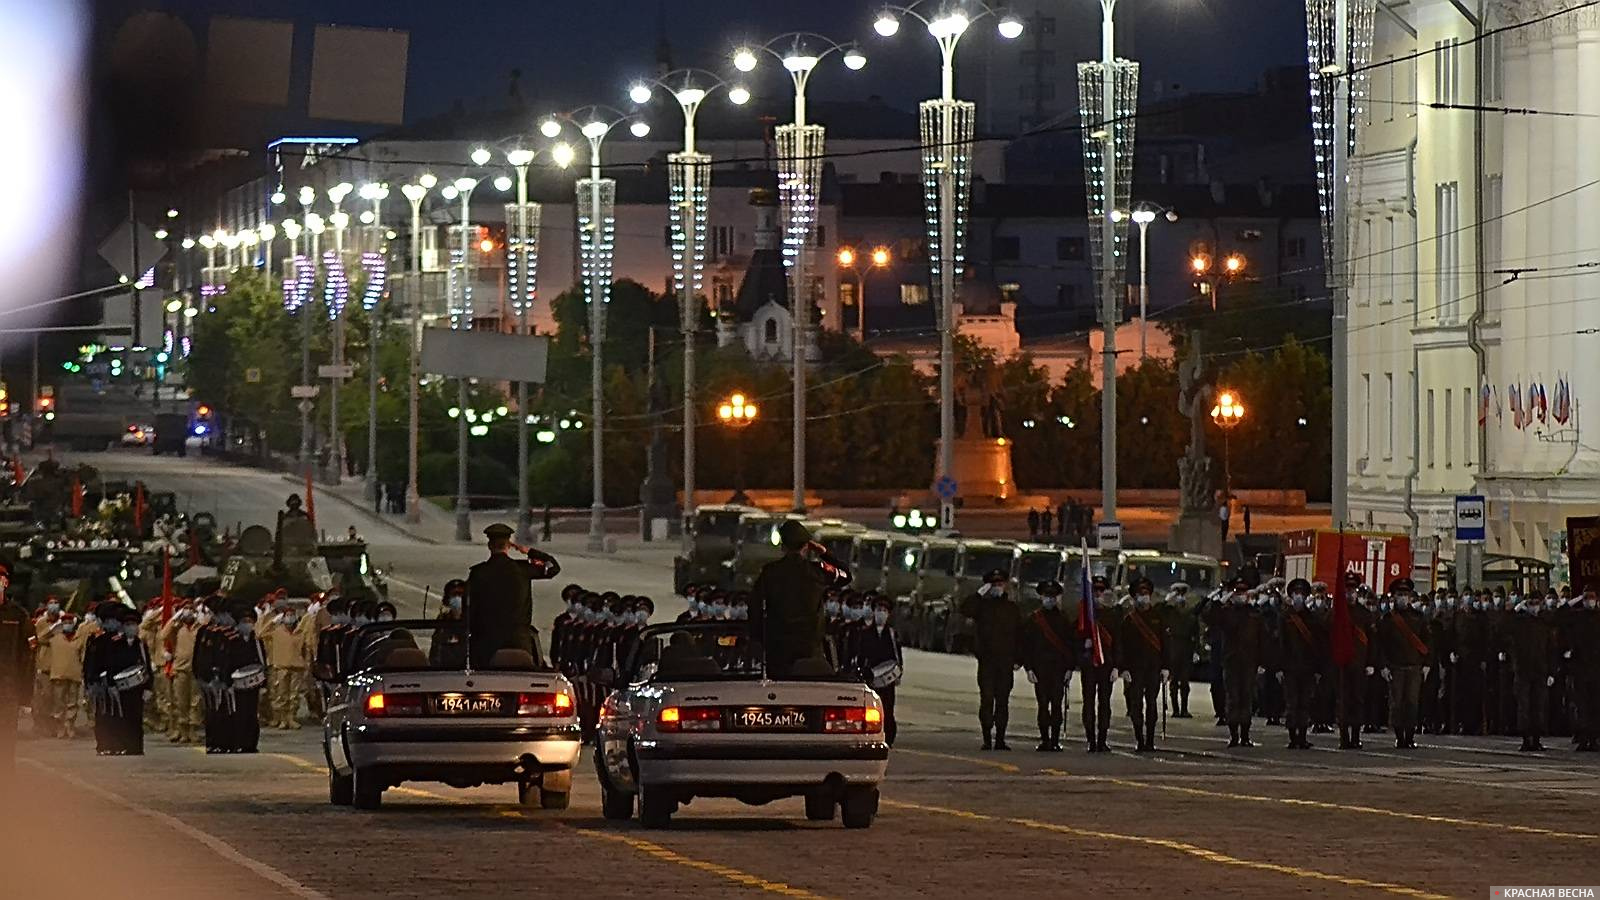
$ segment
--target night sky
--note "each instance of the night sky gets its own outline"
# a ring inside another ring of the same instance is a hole
[[[659,23],[663,19],[676,66],[718,67],[736,42],[797,30],[815,31],[842,41],[859,40],[872,61],[862,77],[818,79],[817,96],[845,98],[879,94],[891,103],[907,107],[936,89],[936,49],[929,38],[906,31],[893,40],[880,39],[870,27],[879,4],[868,0],[812,0],[802,3],[741,0],[599,0],[589,2],[381,0],[148,0],[125,6],[166,9],[199,24],[207,13],[407,29],[412,35],[407,119],[414,120],[448,110],[458,98],[471,107],[486,101],[493,107],[506,90],[510,69],[522,69],[524,95],[573,101],[620,102],[629,77],[652,69]],[[1267,66],[1305,63],[1303,4],[1290,0],[1121,0],[1117,22],[1133,29],[1146,84],[1177,84],[1188,90],[1247,89]],[[1063,29],[1079,32],[1083,58],[1098,53],[1098,0],[1054,0],[1044,6],[1055,11]],[[966,41],[996,39],[987,23]],[[96,4],[111,14],[124,0]]]

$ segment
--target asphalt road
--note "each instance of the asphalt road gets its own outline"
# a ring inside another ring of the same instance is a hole
[[[1423,737],[1418,751],[1384,749],[1382,735],[1370,735],[1365,753],[1337,752],[1329,736],[1313,736],[1316,751],[1287,751],[1283,730],[1257,725],[1258,749],[1228,750],[1202,685],[1193,696],[1194,719],[1170,721],[1160,753],[1135,756],[1125,719],[1116,719],[1112,754],[1089,756],[1079,749],[1078,701],[1068,712],[1068,752],[1034,753],[1032,695],[1020,674],[1011,713],[1012,753],[977,751],[972,660],[912,652],[899,701],[900,732],[877,825],[865,832],[804,821],[798,799],[758,808],[727,801],[698,801],[680,812],[668,832],[603,821],[591,769],[575,778],[572,809],[557,814],[520,809],[511,786],[463,791],[423,783],[391,791],[376,814],[329,806],[315,729],[267,733],[257,757],[218,757],[158,741],[144,758],[97,759],[87,741],[23,740],[17,783],[0,789],[0,868],[9,878],[0,895],[24,897],[490,897],[548,891],[597,897],[777,894],[797,897],[1042,896],[1068,890],[1102,896],[1484,896],[1490,884],[1595,884],[1600,763],[1559,749],[1538,757],[1515,753],[1514,739]],[[291,487],[275,476],[186,462],[129,458],[124,470],[214,507],[220,520],[266,521]],[[438,585],[481,556],[474,548],[421,544],[377,526],[355,507],[320,499],[318,513],[331,530],[353,522],[367,534],[378,562],[395,564],[402,602],[421,607],[421,585]],[[664,551],[628,549],[611,559],[586,558],[557,543],[567,579],[667,598],[671,575]],[[556,613],[552,588],[538,598],[541,620]]]

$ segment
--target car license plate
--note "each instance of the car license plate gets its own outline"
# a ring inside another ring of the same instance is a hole
[[[498,715],[503,711],[502,699],[497,695],[489,694],[485,695],[441,694],[435,697],[435,708],[438,713],[450,715]]]
[[[735,710],[731,713],[733,730],[748,731],[804,731],[809,729],[805,710],[780,708],[748,708]]]

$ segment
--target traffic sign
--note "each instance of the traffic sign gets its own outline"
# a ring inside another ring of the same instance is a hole
[[[320,386],[314,385],[297,385],[291,387],[291,398],[295,399],[310,400],[318,396],[320,390]]]
[[[1485,497],[1478,495],[1463,495],[1455,497],[1455,540],[1460,541],[1486,541],[1486,526],[1487,514]]]
[[[952,499],[957,496],[958,488],[958,484],[953,477],[946,475],[939,478],[936,483],[936,493],[942,498],[947,500]]]
[[[245,379],[247,383],[259,383],[262,379],[262,372],[260,368],[255,367],[245,369]]]
[[[347,364],[340,364],[336,365],[319,365],[317,371],[318,377],[332,379],[347,379],[353,376],[354,369],[353,365]]]
[[[1097,545],[1099,550],[1114,552],[1122,550],[1122,527],[1119,521],[1099,522],[1097,528]]]
[[[298,410],[302,413],[309,413],[313,411],[314,407],[314,403],[310,400],[301,400],[298,404]]]
[[[124,221],[108,236],[98,249],[99,255],[120,275],[132,280],[140,279],[163,258],[167,250],[166,244],[151,230],[142,224]]]

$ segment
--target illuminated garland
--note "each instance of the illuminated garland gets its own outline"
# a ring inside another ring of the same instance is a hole
[[[681,293],[684,287],[687,268],[693,292],[702,290],[708,213],[708,202],[711,174],[711,157],[700,153],[673,153],[668,155],[669,173],[669,226],[673,259],[674,290]],[[693,236],[687,233],[684,212],[687,204],[693,204]]]
[[[374,310],[385,294],[387,286],[387,263],[383,254],[367,250],[361,257],[361,265],[366,277],[362,300],[363,309],[369,312]]]
[[[349,284],[340,255],[337,250],[326,250],[323,254],[323,265],[325,272],[323,298],[329,320],[340,318],[349,298]]]
[[[1106,123],[1103,108],[1106,75],[1103,62],[1087,62],[1078,64],[1080,107],[1091,263],[1096,277],[1096,305],[1101,306],[1108,295],[1120,298],[1125,294],[1124,248],[1128,231],[1129,216],[1121,215],[1112,224],[1112,270],[1107,272],[1103,261],[1106,217],[1116,210],[1128,211],[1131,198],[1131,180],[1134,158],[1135,128],[1138,100],[1139,63],[1119,58],[1111,66],[1113,122]],[[1109,170],[1105,158],[1105,129],[1110,129],[1113,156]],[[1120,318],[1121,305],[1119,301],[1111,311]]]
[[[971,196],[973,141],[975,125],[975,104],[968,101],[947,101],[951,134],[944,134],[944,123],[947,100],[928,100],[919,105],[922,143],[922,161],[925,213],[928,236],[928,257],[933,285],[937,288],[941,279],[942,256],[940,228],[940,177],[944,156],[944,148],[948,146],[954,177],[954,237],[952,251],[954,277],[958,282],[964,271],[964,250]]]
[[[1344,265],[1336,251],[1336,229],[1343,226],[1334,219],[1344,211],[1336,209],[1336,174],[1334,170],[1338,92],[1342,86],[1347,92],[1348,153],[1353,154],[1357,145],[1358,131],[1366,100],[1369,75],[1365,70],[1372,57],[1376,0],[1306,0],[1310,101],[1325,266],[1330,286],[1337,286]],[[1340,4],[1346,5],[1348,30],[1341,35],[1338,18]],[[1340,66],[1340,44],[1348,46],[1348,59]]]
[[[594,219],[592,179],[579,179],[576,186],[579,231],[581,243],[581,267],[586,303],[594,303],[595,283],[599,281],[602,303],[609,303],[611,297],[615,232],[615,197],[616,185],[614,179],[602,178],[599,182],[599,207],[598,218],[601,224],[597,247],[595,229],[590,225]]]
[[[518,232],[521,221],[518,216],[518,205],[513,203],[505,206],[508,229],[507,252],[507,289],[514,314],[520,319],[531,312],[535,304],[539,242],[542,213],[541,203],[527,203],[522,211],[527,229],[526,238]]]

